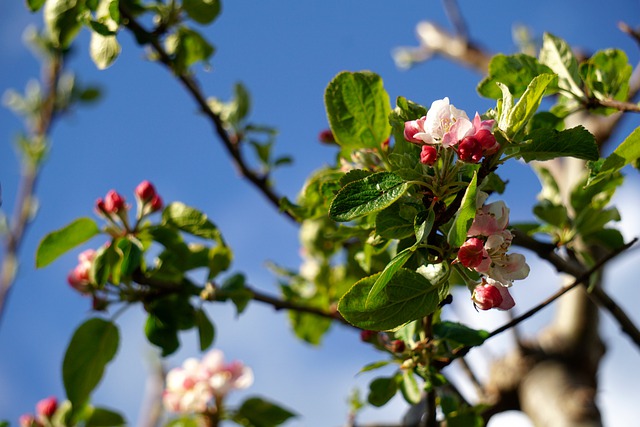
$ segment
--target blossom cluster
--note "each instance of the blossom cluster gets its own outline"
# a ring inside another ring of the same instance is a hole
[[[438,147],[455,150],[461,162],[477,163],[484,157],[494,154],[499,150],[500,146],[492,132],[495,120],[482,120],[477,111],[473,120],[470,120],[465,111],[458,109],[451,104],[447,97],[434,101],[426,115],[419,119],[405,122],[404,137],[408,141],[421,146],[420,162],[427,165],[434,165],[439,155]]]
[[[509,218],[509,210],[503,201],[484,204],[488,195],[479,191],[476,215],[467,234],[467,241],[458,249],[457,259],[462,265],[483,275],[481,284],[474,288],[472,299],[477,307],[483,310],[493,308],[508,310],[516,304],[507,289],[512,286],[514,280],[520,280],[526,278],[529,273],[529,268],[523,255],[516,253],[507,253],[513,240],[513,234],[507,229]]]
[[[223,353],[219,350],[211,350],[200,360],[193,358],[185,360],[182,366],[170,370],[166,377],[165,389],[163,393],[163,401],[165,408],[173,412],[186,413],[213,413],[220,408],[216,407],[231,390],[248,388],[253,382],[253,373],[251,369],[239,361],[233,361],[225,364]]]

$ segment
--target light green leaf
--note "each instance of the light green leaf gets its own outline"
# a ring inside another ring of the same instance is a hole
[[[563,40],[548,33],[543,34],[543,45],[539,55],[539,61],[550,68],[553,72],[557,74],[559,79],[558,84],[559,88],[567,91],[579,98],[584,98],[584,94],[581,88],[581,80],[578,67],[578,63],[569,45]]]
[[[508,87],[498,81],[497,85],[500,89],[502,93],[502,98],[498,100],[497,111],[498,122],[497,124],[498,128],[506,132],[509,126],[509,117],[514,105],[514,99]]]
[[[79,218],[61,229],[53,232],[45,236],[39,245],[36,254],[36,267],[41,268],[46,266],[65,253],[90,239],[100,232],[98,226],[95,221],[89,218]]]
[[[222,238],[218,229],[207,217],[208,216],[196,209],[179,202],[173,202],[166,207],[162,214],[163,224],[170,225],[175,227],[182,231],[192,234],[192,235],[212,240],[221,241]]]
[[[597,160],[599,156],[598,146],[593,135],[581,125],[564,131],[559,131],[551,129],[541,129],[535,130],[526,136],[528,142],[519,146],[518,154],[527,162],[534,160],[542,161],[560,157],[573,157],[586,160]]]
[[[606,49],[608,50],[599,51],[580,66],[580,72],[583,79],[592,95],[601,100],[610,100],[627,101],[629,90],[629,82],[632,72],[632,67],[628,62],[628,58],[624,51],[616,49]]]
[[[549,84],[555,80],[556,76],[552,74],[542,74],[535,77],[530,83],[522,96],[513,108],[509,112],[506,124],[506,132],[509,137],[514,137],[523,128],[536,112]]]
[[[420,318],[432,313],[436,310],[439,300],[437,287],[432,285],[425,277],[411,270],[400,268],[387,284],[384,290],[368,301],[369,291],[381,273],[365,278],[355,283],[352,287],[341,299],[338,306],[338,310],[348,322],[363,329],[376,330],[390,330],[412,320]]]
[[[402,370],[402,382],[400,382],[400,389],[405,400],[411,405],[415,405],[419,403],[421,399],[421,393],[422,391],[415,377],[415,374],[410,370]]]
[[[330,82],[325,91],[325,104],[331,129],[337,142],[342,148],[342,156],[349,156],[353,150],[367,148],[380,148],[381,144],[390,137],[391,129],[388,118],[391,111],[389,97],[384,89],[382,79],[376,74],[369,72],[341,72]]]
[[[220,14],[221,8],[221,2],[218,0],[183,0],[182,4],[183,8],[190,18],[201,24],[210,24]]]
[[[640,127],[637,127],[631,134],[627,136],[623,142],[606,158],[594,180],[590,180],[589,184],[603,179],[620,170],[627,165],[640,159]]]
[[[62,370],[63,380],[67,398],[71,401],[74,413],[78,411],[88,402],[91,393],[101,380],[106,366],[113,358],[118,350],[119,340],[119,331],[114,323],[99,318],[93,318],[82,324],[75,332],[69,344],[65,354]]]
[[[390,261],[379,275],[370,290],[367,300],[367,304],[375,299],[375,298],[385,287],[396,273],[408,260],[413,254],[415,250],[415,247],[409,247],[400,252]]]
[[[505,55],[501,54],[497,54],[490,60],[488,76],[479,83],[477,90],[481,95],[489,98],[498,99],[503,95],[496,83],[499,82],[505,85],[513,96],[517,98],[522,96],[530,83],[538,75],[554,72],[545,65],[539,63],[537,59],[525,54]]]
[[[174,57],[173,67],[175,74],[183,74],[194,64],[201,61],[205,62],[214,54],[214,47],[197,32],[186,27],[180,27],[175,33],[168,36],[165,42],[165,46],[168,53]]]
[[[352,220],[381,210],[389,206],[395,201],[402,196],[409,186],[401,177],[389,172],[379,172],[348,184],[341,189],[332,202],[329,213],[330,217],[334,220],[343,222]]]
[[[97,32],[92,32],[90,44],[90,55],[97,68],[101,70],[108,68],[118,57],[121,51],[120,45],[114,35],[109,35],[105,36],[100,34]]]
[[[259,427],[276,427],[286,422],[292,418],[296,417],[296,414],[274,403],[258,397],[252,397],[244,401],[233,417],[234,421],[244,426]]]
[[[468,231],[476,214],[477,176],[477,172],[474,172],[474,175],[466,190],[460,207],[454,219],[454,221],[449,231],[447,239],[449,244],[455,248],[460,247],[466,240]]]
[[[71,43],[82,27],[81,16],[85,9],[85,5],[83,0],[48,0],[44,5],[43,16],[46,30],[55,46],[61,48],[67,48]]]

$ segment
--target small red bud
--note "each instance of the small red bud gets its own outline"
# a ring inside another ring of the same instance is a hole
[[[38,425],[36,421],[34,416],[31,414],[23,414],[25,415],[21,415],[19,419],[19,423],[20,427],[31,427],[37,425]]]
[[[56,411],[58,406],[57,399],[52,396],[41,400],[36,404],[36,411],[38,415],[48,419],[52,417]]]
[[[457,256],[458,259],[462,265],[468,268],[474,268],[480,265],[487,254],[485,254],[484,246],[484,242],[478,238],[473,237],[467,240],[459,249]]]
[[[406,347],[404,341],[400,340],[394,340],[391,344],[391,351],[395,353],[403,353]]]
[[[488,129],[482,129],[477,131],[474,136],[478,141],[482,147],[485,155],[489,155],[493,154],[499,150],[500,145],[497,141],[494,135]]]
[[[157,194],[155,188],[148,180],[143,180],[135,189],[135,194],[141,201],[146,202],[152,200]]]
[[[431,166],[437,161],[437,152],[436,148],[430,145],[423,145],[421,150],[420,159],[421,163]]]
[[[472,295],[472,299],[478,309],[487,310],[500,307],[503,301],[503,298],[498,288],[492,285],[488,284],[478,285],[474,290]]]
[[[364,342],[368,342],[372,340],[373,338],[377,336],[377,332],[376,331],[368,330],[362,330],[360,333],[360,339]]]
[[[478,163],[481,159],[483,155],[483,149],[480,143],[476,138],[472,136],[468,136],[461,141],[458,146],[458,156],[461,161],[471,163]]]
[[[104,211],[111,214],[116,214],[120,211],[125,208],[125,199],[119,194],[115,190],[110,190],[107,194],[104,201]]]
[[[163,202],[161,197],[160,196],[156,194],[151,200],[149,204],[150,208],[151,208],[151,212],[155,212],[161,210],[163,206]]]
[[[335,137],[330,129],[328,129],[321,131],[318,135],[318,140],[323,143],[330,144],[332,143],[336,143]]]

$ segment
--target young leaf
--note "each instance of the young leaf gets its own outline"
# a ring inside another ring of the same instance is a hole
[[[610,100],[627,101],[629,90],[629,82],[632,72],[632,67],[628,62],[627,56],[623,51],[616,49],[607,49],[596,53],[587,61],[580,66],[580,72],[583,79],[589,90],[597,99],[604,100],[612,99]]]
[[[46,0],[27,0],[27,5],[30,11],[33,12],[37,12],[44,4]]]
[[[389,206],[395,201],[401,197],[408,188],[408,184],[400,177],[390,172],[379,172],[348,184],[341,189],[333,200],[329,212],[330,217],[336,221],[342,222],[349,221],[368,214],[379,211]]]
[[[292,418],[297,416],[294,413],[276,404],[261,398],[253,397],[244,401],[233,417],[234,421],[242,425],[256,427],[275,427],[280,425]]]
[[[369,386],[369,393],[367,399],[370,404],[377,407],[384,406],[390,399],[394,397],[398,390],[398,382],[395,377],[381,377],[373,380]]]
[[[581,80],[578,67],[578,63],[569,46],[565,41],[546,32],[543,36],[543,45],[539,57],[539,61],[550,68],[553,72],[557,74],[559,79],[558,83],[558,87],[567,91],[579,98],[584,98],[584,94],[580,87],[581,85]]]
[[[331,129],[337,142],[342,148],[343,155],[350,155],[351,151],[364,148],[379,148],[384,141],[389,138],[391,127],[387,119],[391,111],[389,97],[384,89],[382,79],[376,74],[369,72],[341,72],[330,82],[325,91],[325,104]]]
[[[200,350],[203,351],[207,350],[212,344],[215,336],[215,330],[214,326],[207,316],[205,311],[201,309],[197,309],[195,313],[195,322],[198,329],[199,338]]]
[[[627,165],[640,159],[640,127],[637,127],[605,160],[594,179],[590,179],[589,185],[590,184],[612,176],[610,175],[617,172]]]
[[[479,83],[477,90],[481,95],[489,98],[498,99],[503,95],[496,83],[499,82],[505,85],[516,98],[522,96],[530,82],[538,75],[548,73],[554,73],[551,69],[545,65],[539,63],[537,59],[525,54],[505,55],[501,54],[497,54],[490,60],[488,76]]]
[[[44,5],[43,16],[46,30],[55,46],[61,48],[67,48],[78,33],[82,26],[81,16],[85,9],[85,2],[76,0],[48,0]]]
[[[599,156],[598,146],[593,135],[581,125],[573,128],[562,131],[558,131],[550,129],[543,129],[535,130],[526,136],[528,142],[519,146],[518,154],[527,162],[534,160],[542,161],[560,157],[573,157],[586,160],[597,160]]]
[[[370,289],[380,275],[380,273],[365,278],[355,283],[352,287],[341,299],[338,306],[338,310],[348,322],[360,328],[379,331],[393,329],[405,323],[425,316],[434,312],[439,301],[438,288],[434,286],[423,276],[411,270],[400,268],[387,284],[383,291],[368,300]]]
[[[515,136],[527,123],[533,116],[537,110],[549,84],[555,80],[556,76],[552,74],[542,74],[535,77],[529,84],[525,92],[510,112],[509,112],[506,124],[506,132],[509,137]]]
[[[79,218],[61,229],[48,234],[43,238],[38,247],[36,254],[36,267],[41,268],[46,266],[66,252],[87,241],[100,232],[98,226],[95,221],[89,218]]]
[[[183,8],[189,17],[200,24],[209,24],[218,16],[221,10],[221,2],[218,0],[183,0],[182,4]]]
[[[91,393],[101,380],[106,366],[113,358],[117,351],[119,343],[119,332],[115,324],[100,318],[93,318],[82,324],[75,332],[69,344],[65,354],[62,370],[64,386],[68,398],[72,404],[74,412],[80,410],[88,401]]]
[[[421,389],[412,370],[402,370],[402,380],[400,383],[400,389],[405,400],[411,405],[415,405],[419,403],[421,399]]]
[[[177,328],[173,325],[164,321],[154,314],[149,314],[145,324],[145,334],[149,342],[161,348],[163,358],[175,352],[179,348],[180,344]]]
[[[463,345],[476,346],[480,345],[489,337],[489,333],[484,330],[476,330],[468,327],[460,323],[447,321],[443,321],[433,325],[433,332],[438,338],[451,340]]]
[[[180,230],[202,238],[219,241],[222,239],[218,228],[209,220],[205,214],[191,207],[185,205],[179,202],[173,202],[166,207],[162,214],[163,224],[174,226]]]
[[[86,422],[85,427],[119,427],[127,425],[126,421],[123,416],[119,413],[110,410],[105,408],[94,408],[91,413],[90,417]]]
[[[237,313],[238,315],[242,313],[251,299],[253,298],[253,293],[246,287],[244,274],[235,274],[225,280],[220,289],[221,292],[226,298],[230,298],[236,307]]]
[[[91,36],[90,47],[90,55],[94,63],[99,70],[103,70],[109,67],[117,58],[121,52],[121,48],[115,36],[110,34],[106,36],[94,31]]]
[[[173,65],[174,72],[177,74],[185,73],[190,66],[201,61],[206,61],[214,54],[214,48],[207,40],[202,37],[200,33],[185,27],[181,27],[174,33],[167,37],[166,42],[166,48],[168,53],[172,55],[174,60]]]
[[[465,241],[467,237],[467,233],[476,214],[477,176],[477,172],[474,172],[474,175],[466,190],[460,207],[456,215],[447,237],[448,242],[451,246],[456,248],[461,246]]]
[[[367,304],[375,298],[380,293],[395,274],[408,260],[413,254],[415,250],[415,247],[408,247],[397,254],[386,266],[377,278],[372,287],[367,298]]]

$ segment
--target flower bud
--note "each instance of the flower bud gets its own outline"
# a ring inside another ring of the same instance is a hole
[[[494,308],[501,310],[508,310],[515,306],[515,302],[509,292],[507,288],[490,278],[483,278],[482,283],[475,288],[472,295],[472,299],[476,307],[482,310],[488,310]]]
[[[157,195],[156,191],[154,187],[148,180],[144,180],[136,187],[134,192],[136,196],[143,202],[147,202],[153,199]]]
[[[409,121],[405,122],[404,131],[404,138],[408,141],[414,143],[423,143],[425,142],[421,139],[414,136],[417,134],[426,132],[424,130],[425,117],[417,120]]]
[[[436,148],[430,145],[423,145],[420,156],[420,160],[423,164],[431,166],[437,161],[437,152]]]
[[[100,198],[96,200],[95,207],[96,212],[101,215],[105,214],[105,203],[103,199],[101,198]]]
[[[20,416],[19,421],[19,426],[22,427],[31,427],[39,424],[35,421],[35,417],[31,414],[24,414]]]
[[[490,130],[484,129],[480,129],[475,133],[474,137],[477,139],[481,146],[485,156],[493,154],[499,150],[500,146],[495,137]]]
[[[163,203],[162,198],[158,195],[156,193],[149,203],[150,209],[151,212],[155,212],[161,210],[163,207]]]
[[[36,405],[36,409],[37,415],[42,417],[48,419],[52,417],[56,411],[58,406],[57,399],[53,396],[40,400]]]
[[[403,353],[406,347],[405,342],[401,340],[393,340],[391,344],[391,351],[395,353]]]
[[[70,286],[84,294],[88,293],[89,289],[88,288],[91,282],[90,279],[90,273],[93,261],[96,255],[96,251],[92,249],[89,249],[82,252],[78,257],[79,263],[68,275],[67,280]]]
[[[329,144],[336,143],[335,137],[330,129],[325,129],[318,134],[318,140],[322,143]]]
[[[360,337],[361,341],[365,342],[369,342],[378,335],[376,331],[368,330],[361,330],[360,335]]]
[[[104,201],[104,212],[111,214],[116,214],[120,211],[125,208],[125,199],[119,194],[115,190],[110,190],[107,194]]]
[[[481,159],[483,155],[483,151],[482,147],[480,143],[475,137],[471,136],[467,136],[459,143],[458,148],[458,156],[461,161],[471,163],[478,163]]]
[[[484,259],[490,257],[484,247],[484,241],[474,237],[467,240],[459,249],[457,257],[462,265],[468,268],[474,268],[480,265]]]

